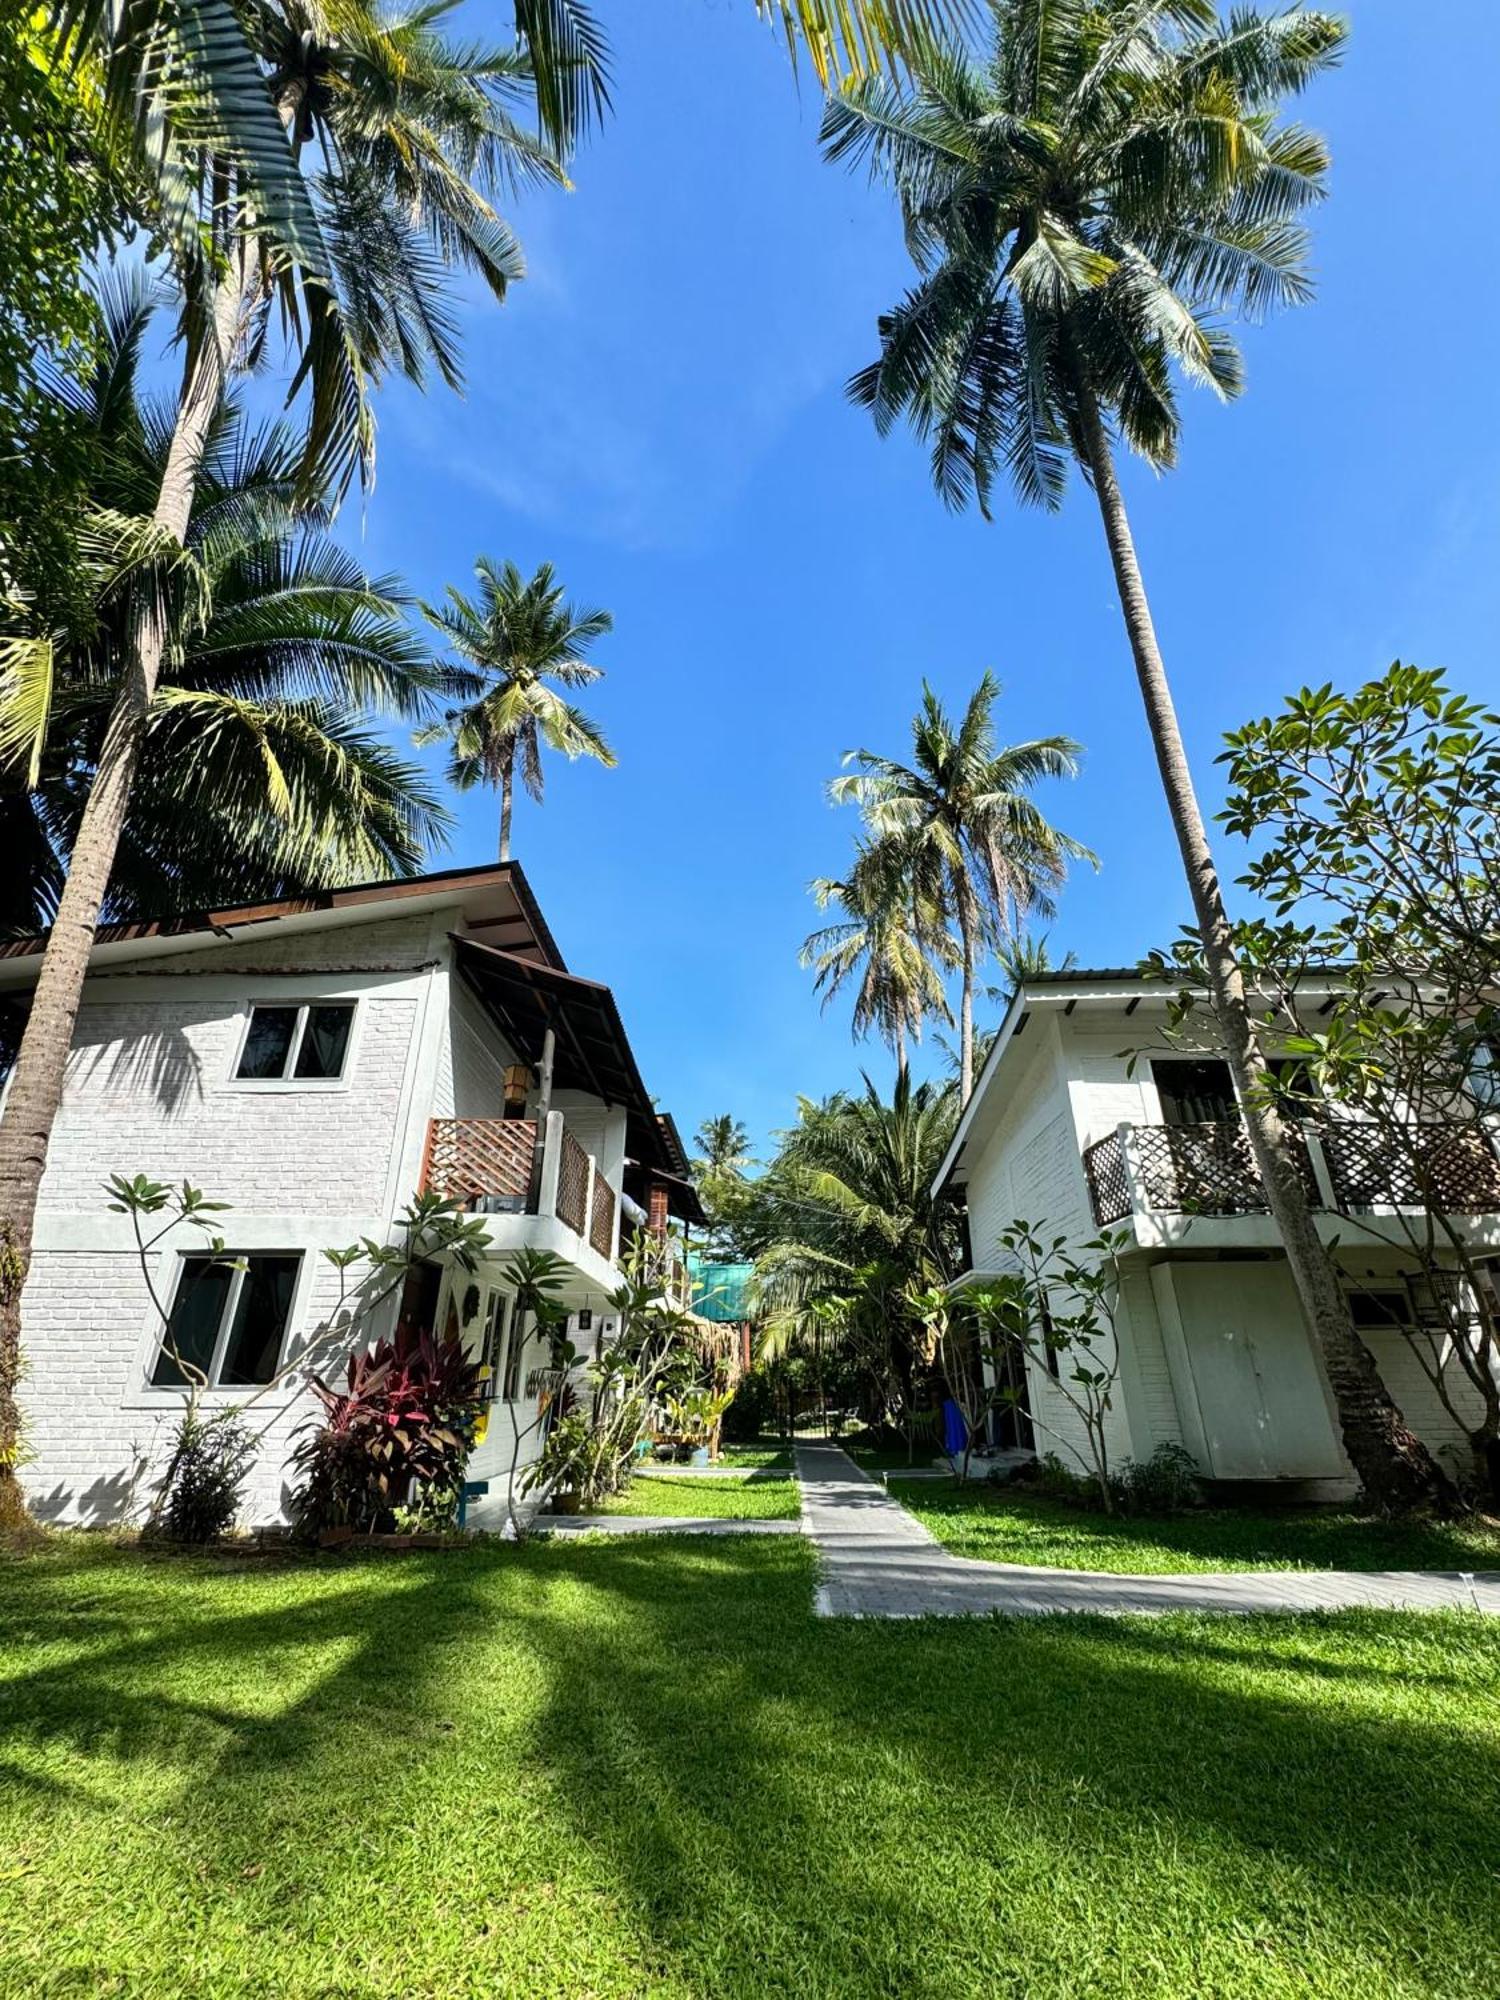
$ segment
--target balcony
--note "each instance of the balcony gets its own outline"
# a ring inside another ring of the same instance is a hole
[[[1411,1145],[1395,1153],[1377,1127],[1351,1122],[1327,1122],[1315,1131],[1292,1128],[1295,1155],[1311,1205],[1340,1215],[1436,1207],[1450,1215],[1500,1215],[1500,1158],[1486,1135],[1472,1127],[1414,1126]],[[1102,1228],[1134,1216],[1231,1217],[1266,1215],[1267,1205],[1246,1133],[1238,1120],[1177,1126],[1126,1125],[1084,1150],[1083,1159],[1095,1220]]]
[[[430,1123],[420,1190],[459,1202],[465,1209],[494,1216],[538,1217],[553,1220],[582,1241],[607,1265],[616,1262],[619,1199],[595,1158],[586,1151],[558,1111],[545,1120],[433,1119]]]

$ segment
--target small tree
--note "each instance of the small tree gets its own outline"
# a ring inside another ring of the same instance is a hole
[[[1500,1301],[1464,1217],[1499,1207],[1500,1170],[1489,1130],[1500,1101],[1500,1000],[1495,983],[1500,941],[1500,718],[1450,690],[1441,675],[1398,663],[1351,693],[1305,688],[1281,709],[1228,736],[1229,795],[1224,822],[1259,849],[1242,881],[1270,904],[1274,919],[1243,928],[1241,953],[1257,969],[1267,1017],[1297,1067],[1260,1077],[1265,1095],[1315,1121],[1336,1103],[1373,1127],[1380,1177],[1409,1199],[1389,1220],[1360,1224],[1404,1251],[1424,1279],[1428,1311],[1402,1331],[1441,1404],[1466,1433],[1491,1497],[1500,1500]],[[1338,982],[1309,1006],[1307,972],[1336,966]]]
[[[1014,1270],[993,1282],[964,1288],[955,1298],[972,1316],[988,1407],[1016,1407],[1022,1399],[1011,1361],[1034,1362],[1051,1377],[1053,1386],[1082,1429],[1087,1457],[1105,1513],[1115,1512],[1107,1432],[1120,1361],[1115,1326],[1120,1281],[1119,1255],[1128,1239],[1123,1232],[1106,1232],[1075,1248],[1064,1235],[1044,1240],[1030,1223],[1017,1219],[999,1237],[1001,1253]],[[1031,1423],[1077,1454],[1076,1439],[1032,1405],[1029,1409]]]

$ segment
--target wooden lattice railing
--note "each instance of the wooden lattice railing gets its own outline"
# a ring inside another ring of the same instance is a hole
[[[525,1205],[531,1190],[538,1132],[535,1120],[437,1119],[431,1121],[423,1190],[470,1206],[482,1199],[503,1199]]]
[[[1432,1125],[1411,1127],[1403,1142],[1395,1141],[1380,1126],[1350,1122],[1325,1123],[1318,1132],[1340,1208],[1355,1210],[1385,1206],[1430,1209],[1449,1215],[1500,1213],[1500,1161],[1487,1135],[1471,1127]]]
[[[589,1235],[590,1243],[598,1255],[608,1261],[612,1257],[616,1200],[615,1192],[596,1167]]]
[[[1264,1213],[1268,1206],[1246,1130],[1238,1121],[1219,1121],[1182,1126],[1136,1125],[1129,1129],[1128,1141],[1118,1132],[1085,1149],[1084,1164],[1096,1220],[1103,1225],[1130,1215],[1133,1206],[1129,1167],[1133,1162],[1136,1199],[1141,1211],[1212,1216]],[[1289,1133],[1294,1158],[1310,1203],[1321,1207],[1321,1196],[1310,1155],[1299,1131]],[[1127,1142],[1134,1158],[1127,1163]]]
[[[557,1218],[578,1235],[584,1234],[587,1221],[588,1189],[588,1156],[574,1135],[565,1127],[562,1132],[555,1209]]]
[[[1131,1208],[1131,1194],[1121,1135],[1116,1132],[1084,1149],[1083,1161],[1096,1221],[1102,1228],[1129,1215]]]

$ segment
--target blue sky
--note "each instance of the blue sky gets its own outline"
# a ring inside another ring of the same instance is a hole
[[[648,1083],[688,1133],[710,1112],[734,1111],[760,1140],[794,1115],[795,1099],[890,1070],[879,1048],[852,1046],[842,1001],[821,1015],[796,949],[814,920],[806,881],[842,869],[855,827],[822,796],[844,750],[861,743],[901,755],[924,675],[956,706],[988,666],[1005,684],[998,719],[1005,740],[1064,730],[1087,745],[1083,777],[1045,797],[1051,816],[1101,854],[1101,873],[1073,879],[1051,942],[1088,963],[1124,963],[1169,940],[1188,912],[1092,501],[1077,487],[1060,518],[1002,509],[993,525],[947,514],[929,489],[920,446],[904,435],[881,442],[841,386],[874,352],[874,320],[909,278],[890,198],[818,160],[818,98],[744,0],[627,0],[603,7],[615,44],[616,113],[575,164],[575,192],[529,197],[513,210],[532,274],[503,310],[469,302],[467,399],[395,390],[382,399],[377,490],[344,524],[374,566],[398,569],[426,596],[467,577],[476,554],[554,564],[573,595],[616,614],[592,704],[620,756],[617,771],[553,764],[544,808],[518,804],[515,845],[573,968],[614,986]],[[1399,656],[1448,669],[1458,686],[1498,703],[1500,416],[1484,382],[1500,289],[1490,248],[1500,195],[1489,113],[1454,105],[1452,49],[1482,81],[1500,69],[1500,13],[1491,0],[1442,0],[1442,53],[1411,0],[1354,0],[1348,61],[1303,107],[1334,146],[1333,197],[1315,219],[1318,303],[1248,335],[1249,388],[1235,407],[1190,394],[1182,468],[1163,480],[1131,467],[1126,492],[1186,735],[1210,809],[1220,735],[1304,680],[1351,683]],[[493,854],[494,801],[469,794],[447,865]]]

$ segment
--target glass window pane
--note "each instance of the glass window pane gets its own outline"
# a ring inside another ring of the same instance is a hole
[[[242,1079],[277,1078],[284,1076],[295,1031],[298,1011],[297,1007],[257,1006],[252,1009],[251,1019],[237,1074]]]
[[[307,1021],[295,1068],[297,1078],[338,1078],[342,1072],[354,1011],[352,1003],[330,1003],[309,1006]]]
[[[524,1315],[516,1311],[512,1316],[502,1387],[503,1398],[507,1401],[516,1401],[520,1393],[521,1365],[527,1341],[527,1335]]]
[[[184,1258],[165,1338],[151,1377],[154,1386],[183,1386],[189,1379],[178,1365],[176,1355],[200,1370],[209,1370],[234,1272],[230,1265],[200,1254]]]
[[[220,1372],[220,1383],[231,1386],[261,1385],[271,1380],[279,1363],[300,1259],[296,1254],[254,1255],[245,1260],[247,1267]]]

